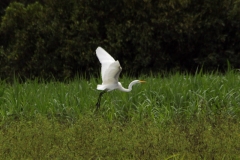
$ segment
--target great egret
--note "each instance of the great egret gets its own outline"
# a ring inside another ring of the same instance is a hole
[[[100,107],[100,103],[102,95],[107,92],[117,89],[124,92],[129,92],[132,90],[132,86],[138,83],[142,83],[146,81],[139,80],[135,80],[130,83],[128,87],[128,89],[124,88],[120,82],[117,81],[122,70],[122,69],[118,60],[116,62],[113,57],[106,52],[103,48],[99,47],[96,50],[96,54],[101,64],[101,69],[102,83],[101,85],[97,85],[97,89],[100,90],[102,90],[99,95],[98,100],[96,104],[97,109],[101,108]]]

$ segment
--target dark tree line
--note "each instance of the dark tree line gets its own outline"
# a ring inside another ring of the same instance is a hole
[[[179,70],[193,72],[199,67],[203,67],[207,70],[224,70],[227,65],[227,60],[235,68],[240,67],[240,0],[164,0],[160,1],[146,0],[137,1],[135,0],[115,0],[117,1],[105,0],[100,1],[92,0],[44,0],[39,1],[31,0],[4,0],[0,2],[1,6],[0,45],[0,70],[2,79],[10,77],[14,74],[25,78],[44,77],[42,78],[54,77],[58,79],[63,79],[69,77],[73,77],[77,73],[85,75],[89,73],[94,74],[98,74],[99,70],[99,63],[94,53],[97,46],[101,46],[107,50],[112,56],[120,61],[125,71],[133,74],[153,72],[159,72],[165,70]]]

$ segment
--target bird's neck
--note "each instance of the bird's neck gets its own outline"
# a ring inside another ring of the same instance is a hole
[[[129,92],[133,89],[131,88],[127,88],[129,89],[122,87],[121,87],[118,89],[124,92]]]
[[[133,81],[129,84],[128,88],[124,88],[119,81],[119,86],[120,84],[119,90],[120,90],[124,92],[130,92],[132,90],[132,86],[135,84],[137,84]]]

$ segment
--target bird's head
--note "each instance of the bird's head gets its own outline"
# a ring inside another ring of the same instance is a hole
[[[145,83],[147,81],[139,80],[134,80],[134,82],[133,80],[134,84],[141,83]]]

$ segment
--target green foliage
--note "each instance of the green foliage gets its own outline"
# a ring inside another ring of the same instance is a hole
[[[20,76],[29,78],[40,77],[48,78],[52,76],[58,79],[65,78],[71,76],[78,71],[91,71],[93,63],[90,59],[94,53],[91,49],[96,47],[95,43],[96,39],[91,38],[90,34],[94,35],[97,34],[96,27],[94,19],[90,20],[88,15],[84,15],[85,10],[84,6],[78,6],[78,4],[65,1],[46,1],[45,6],[37,2],[26,6],[20,3],[11,3],[6,10],[6,13],[2,20],[1,31],[5,41],[4,48],[4,56],[8,63],[4,71],[8,71],[8,76],[14,73]]]
[[[114,91],[104,94],[100,110],[95,111],[98,93],[95,88],[100,79],[93,79],[87,80],[83,77],[63,82],[37,80],[20,83],[16,79],[12,85],[5,82],[0,82],[0,159],[116,159],[239,159],[240,135],[239,121],[240,117],[240,87],[238,82],[240,78],[239,72],[229,69],[225,76],[219,73],[203,74],[201,70],[193,75],[176,73],[163,76],[140,77],[148,82],[144,84],[134,86],[132,92],[126,93],[118,91]],[[131,77],[122,77],[120,80],[124,86],[128,86]]]
[[[17,2],[13,2],[6,8],[5,13],[2,17],[0,29],[1,63],[1,78],[11,77],[15,72],[18,76],[29,78],[40,77],[62,79],[72,77],[78,73],[83,75],[90,72],[97,73],[98,61],[94,53],[97,46],[101,46],[109,52],[117,59],[121,61],[123,67],[131,73],[137,74],[141,72],[148,73],[150,69],[155,72],[166,70],[185,70],[194,72],[197,67],[202,66],[209,70],[219,69],[225,71],[227,64],[227,59],[233,67],[238,67],[240,63],[239,58],[240,45],[239,18],[240,4],[239,0],[235,0],[231,1],[227,0],[220,1],[216,0],[208,1],[184,0],[156,1],[146,0],[140,1],[130,0],[132,1],[120,0],[115,1],[105,0],[100,2],[83,0],[80,1],[74,0],[67,1],[63,0],[44,0],[32,3],[34,1],[22,0],[23,3]]]
[[[60,122],[55,119],[48,119],[38,114],[35,119],[29,120],[23,119],[8,122],[0,125],[0,159],[174,159],[178,160],[183,159],[239,159],[240,138],[239,133],[240,129],[239,124],[235,122],[228,117],[216,117],[215,125],[211,124],[211,120],[189,122],[188,124],[183,124],[178,122],[174,123],[170,123],[165,127],[153,123],[148,119],[141,121],[135,121],[124,123],[106,121],[101,116],[95,115],[96,116],[85,115],[79,118],[75,123],[67,122]]]
[[[239,88],[238,80],[239,82],[239,73],[231,70],[229,70],[225,76],[218,73],[207,74],[197,73],[194,76],[181,74],[167,75],[161,78],[161,76],[139,77],[139,79],[144,79],[148,83],[134,86],[133,91],[128,93],[117,91],[109,92],[103,95],[100,112],[107,120],[112,121],[119,119],[122,121],[137,120],[141,120],[147,117],[158,123],[164,123],[170,121],[180,121],[185,122],[193,120],[197,120],[201,121],[202,117],[209,117],[209,119],[214,119],[216,115],[220,114],[226,116],[230,115],[234,118],[239,119],[240,110],[238,106],[240,105]],[[0,119],[6,120],[12,117],[18,118],[25,117],[35,117],[36,114],[42,114],[48,117],[53,117],[58,116],[73,120],[77,119],[82,114],[93,113],[95,109],[98,95],[96,87],[100,81],[93,78],[89,80],[85,80],[85,78],[77,78],[73,80],[64,82],[45,82],[41,80],[27,81],[23,83],[16,81],[10,85],[5,82],[1,84],[2,91],[0,93],[1,99],[0,108],[1,112]],[[124,77],[119,79],[124,86],[127,87],[132,78]]]

